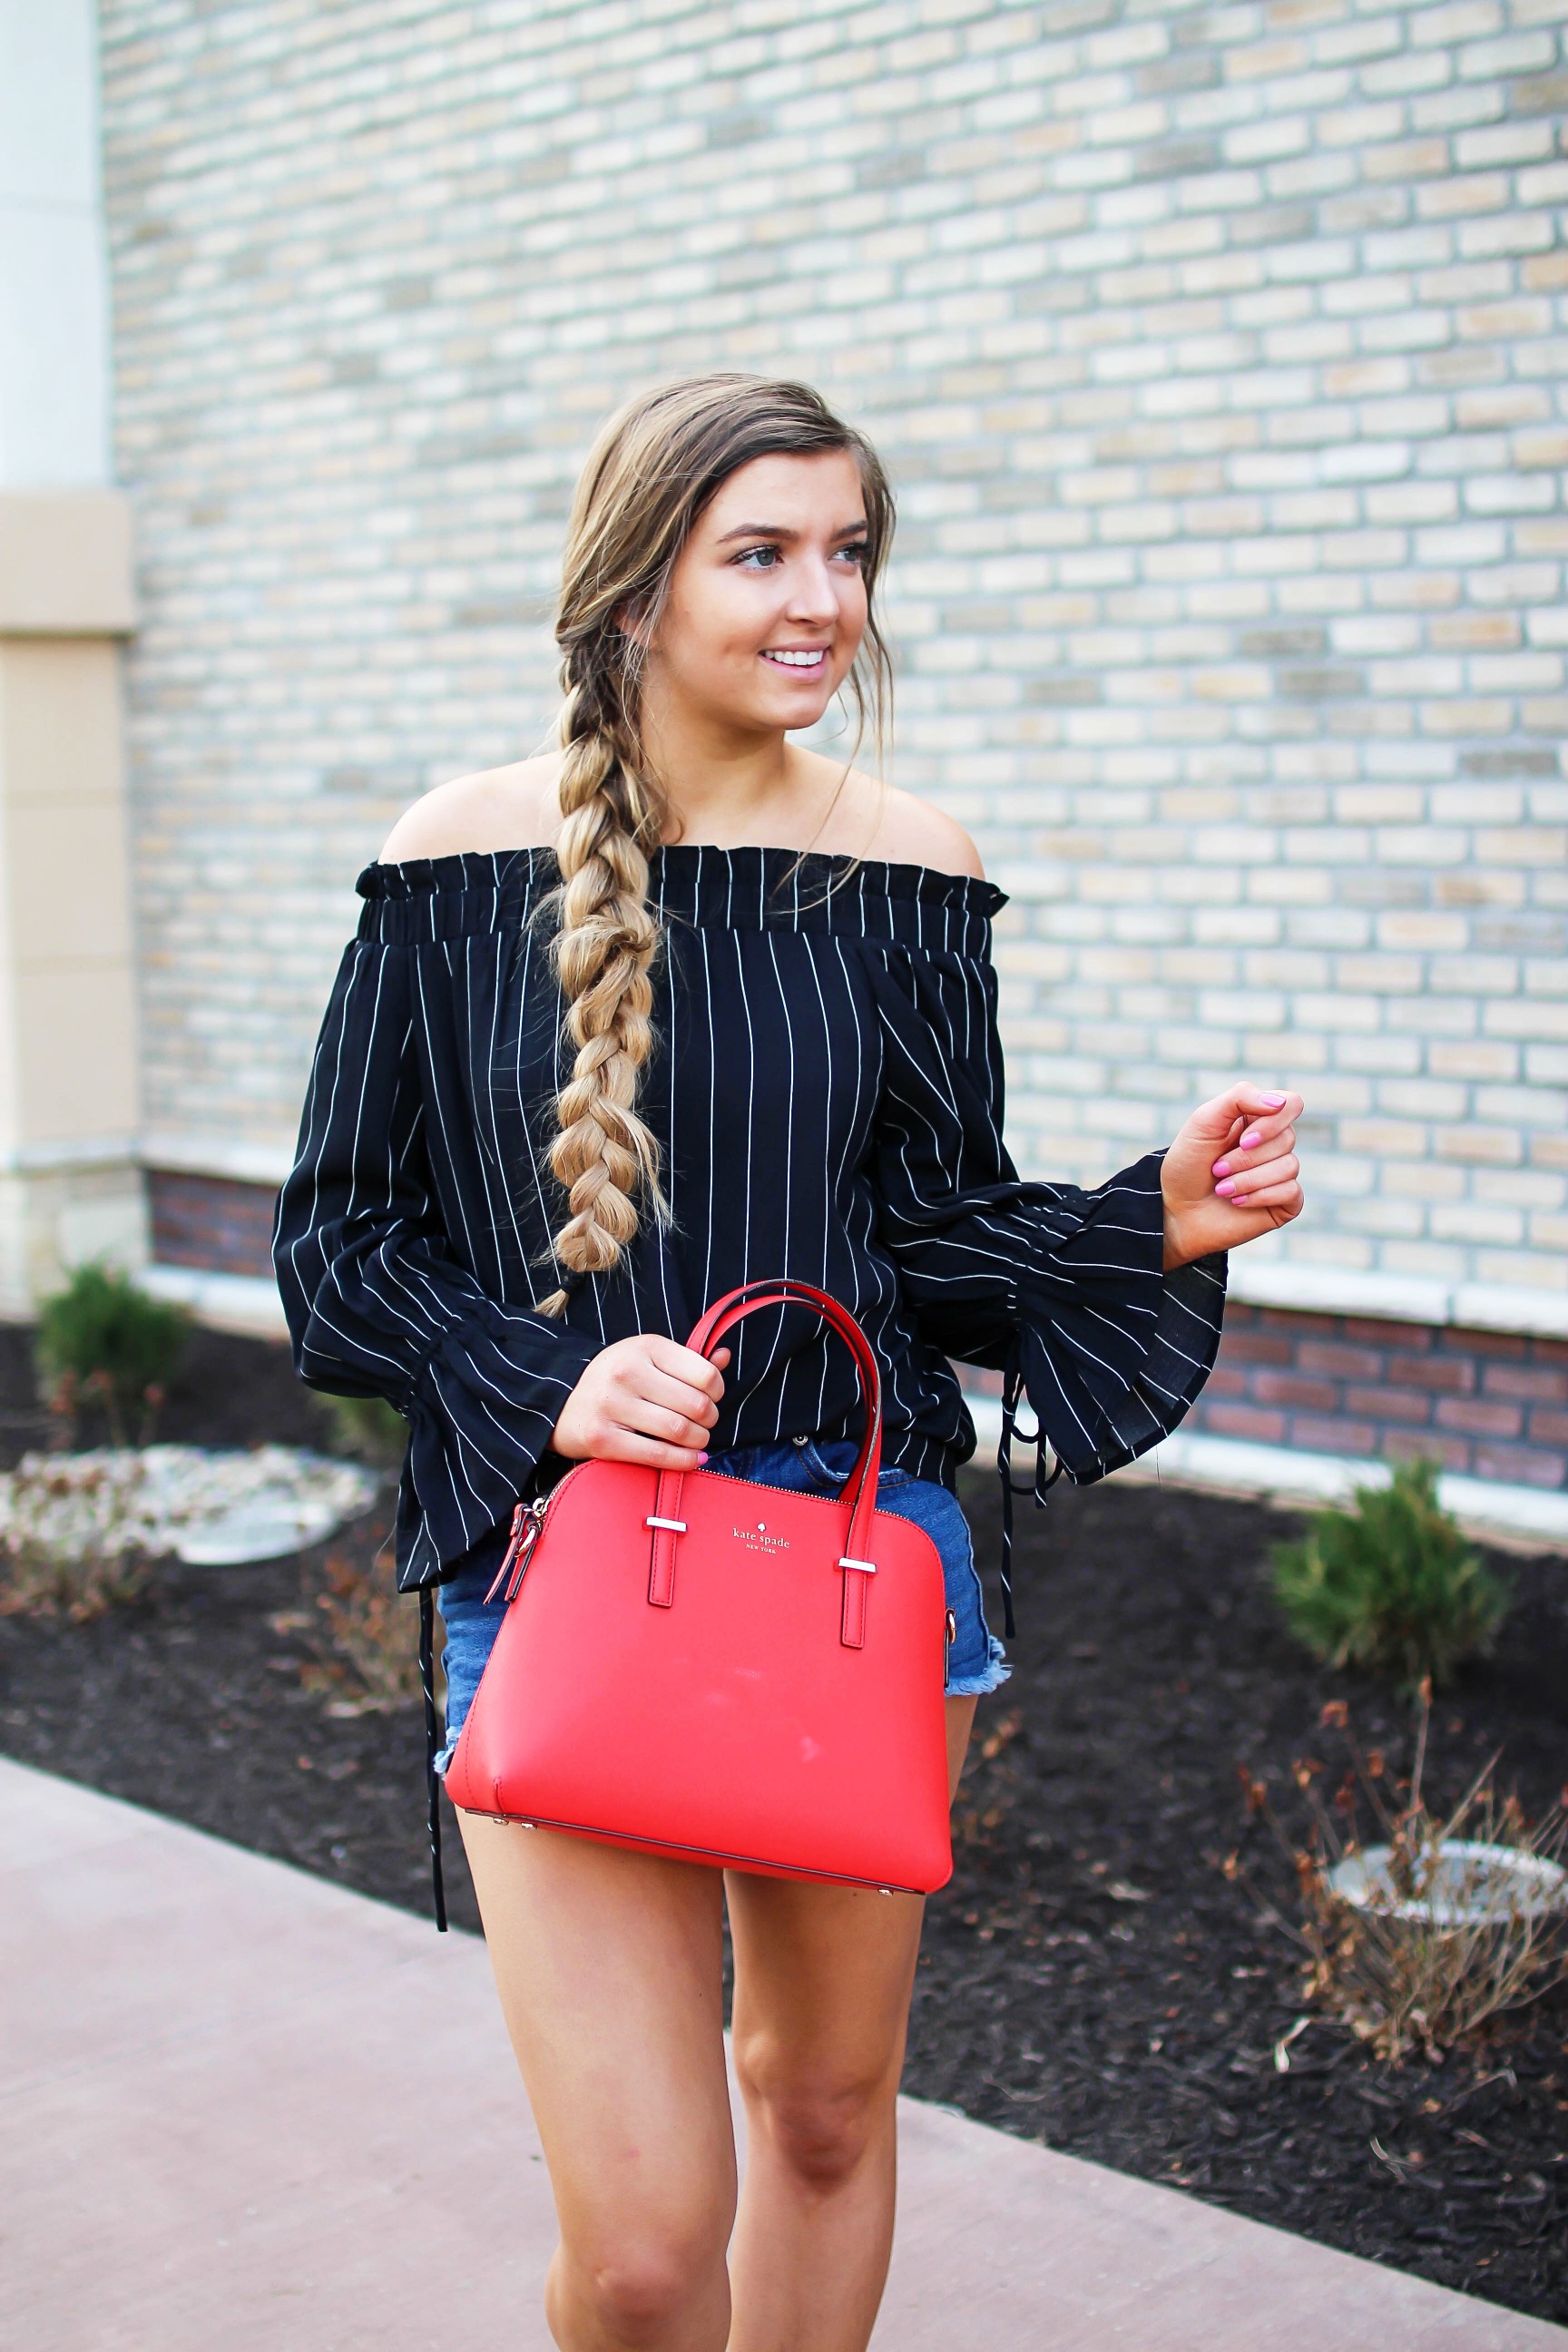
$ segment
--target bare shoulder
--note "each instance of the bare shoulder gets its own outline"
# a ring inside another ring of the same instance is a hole
[[[879,847],[872,854],[931,867],[942,872],[985,878],[979,851],[966,830],[934,803],[888,785],[880,788],[885,793],[885,808],[880,838],[896,845]]]
[[[815,781],[832,794],[831,805],[811,845],[819,849],[929,866],[938,871],[985,878],[979,851],[964,828],[935,803],[853,768],[845,776],[837,763],[821,758]]]
[[[561,820],[557,786],[561,755],[553,753],[455,779],[428,791],[400,817],[380,855],[384,863],[435,858],[466,852],[480,854],[552,845]]]

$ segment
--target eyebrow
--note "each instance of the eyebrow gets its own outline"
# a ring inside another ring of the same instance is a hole
[[[757,537],[790,541],[796,539],[802,534],[784,526],[763,522],[753,522],[740,525],[722,534],[717,543],[723,544],[742,537]],[[831,535],[838,540],[868,532],[868,522],[863,518],[857,521],[841,527]]]

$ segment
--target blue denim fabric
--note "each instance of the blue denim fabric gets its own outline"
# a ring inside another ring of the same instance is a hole
[[[947,1604],[955,1616],[956,1634],[950,1653],[948,1696],[983,1695],[995,1689],[1010,1674],[1003,1644],[988,1630],[968,1522],[955,1495],[938,1482],[919,1479],[901,1468],[883,1466],[879,1476],[877,1507],[913,1521],[931,1536],[942,1560]],[[485,1602],[495,1576],[495,1565],[462,1571],[436,1589],[446,1635],[442,1656],[447,1683],[446,1739],[435,1764],[444,1774],[505,1612],[506,1601]],[[707,1470],[795,1492],[838,1495],[858,1454],[858,1441],[802,1438],[714,1451]]]

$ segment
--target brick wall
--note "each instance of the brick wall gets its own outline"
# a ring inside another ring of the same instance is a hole
[[[153,1254],[154,1263],[247,1276],[272,1278],[270,1246],[276,1193],[272,1187],[168,1170],[150,1169],[147,1174]]]
[[[1337,1454],[1397,1460],[1416,1453],[1434,1456],[1448,1470],[1508,1483],[1568,1489],[1568,1343],[1534,1337],[1276,1311],[1231,1301],[1217,1365],[1184,1427],[1214,1434]]]
[[[1299,1079],[1311,1097],[1312,1213],[1288,1249],[1350,1270],[1568,1291],[1568,905],[1565,110],[1563,0],[998,5],[992,0],[574,0],[102,1],[104,132],[114,296],[119,473],[136,497],[143,623],[130,668],[150,1155],[255,1177],[284,1163],[357,866],[422,785],[536,747],[554,703],[547,616],[569,487],[596,421],[632,384],[713,363],[808,373],[879,437],[902,499],[890,606],[901,671],[897,779],[952,808],[1014,898],[999,926],[1014,1150],[1029,1171],[1098,1179],[1241,1066]]]

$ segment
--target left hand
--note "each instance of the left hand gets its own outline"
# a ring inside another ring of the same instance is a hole
[[[1304,1107],[1300,1095],[1240,1083],[1196,1108],[1178,1133],[1162,1162],[1166,1269],[1241,1244],[1288,1223],[1300,1213],[1304,1202],[1295,1149],[1295,1124]]]

